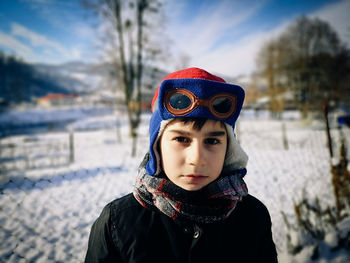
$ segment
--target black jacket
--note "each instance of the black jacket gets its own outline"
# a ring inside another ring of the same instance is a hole
[[[269,214],[265,206],[257,199],[249,195],[243,198],[229,217],[222,222],[206,224],[186,223],[178,223],[160,212],[144,208],[136,200],[133,195],[129,194],[108,204],[93,225],[91,230],[85,262],[128,262],[157,263],[188,262],[195,263],[212,262],[235,262],[240,263],[261,262],[272,263],[277,262],[277,255],[271,232],[271,222]]]

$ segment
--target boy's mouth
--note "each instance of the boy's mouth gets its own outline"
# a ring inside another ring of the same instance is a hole
[[[200,174],[191,174],[187,175],[184,175],[184,177],[207,177],[207,176]]]

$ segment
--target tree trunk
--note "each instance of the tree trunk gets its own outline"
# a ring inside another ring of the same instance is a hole
[[[136,156],[137,136],[137,129],[139,125],[141,117],[141,88],[143,68],[142,51],[143,53],[143,15],[149,4],[148,0],[136,0],[136,21],[134,25],[136,26],[136,42],[132,41],[132,25],[130,19],[126,23],[126,29],[123,30],[122,8],[122,4],[121,0],[107,1],[106,2],[113,11],[115,18],[115,23],[119,45],[120,71],[125,99],[125,104],[127,111],[128,122],[130,129],[129,133],[133,141],[132,146],[132,156]],[[124,42],[123,36],[129,40],[129,50],[130,58],[127,58],[125,49],[126,45]],[[135,45],[136,43],[136,52],[134,52]],[[123,35],[128,33],[128,35]]]
[[[286,131],[286,125],[284,121],[282,121],[281,130],[282,128],[282,140],[284,149],[287,150],[289,149],[287,136]]]
[[[326,128],[327,139],[328,147],[331,160],[333,157],[332,141],[330,133],[329,121],[328,117],[329,109],[328,102],[326,102],[323,106],[324,120],[325,118]]]
[[[132,149],[131,156],[134,157],[136,156],[137,148],[137,134],[135,133],[133,137],[132,135]]]
[[[133,106],[133,110],[132,131],[131,130],[132,136],[132,157],[136,156],[137,148],[137,136],[138,138],[137,129],[140,123],[141,107],[141,92],[142,70],[142,53],[143,21],[143,14],[145,9],[147,5],[147,1],[143,0],[138,0],[137,3],[137,50],[136,73],[136,101]]]
[[[125,104],[127,111],[128,121],[130,129],[130,134],[134,142],[134,139],[136,132],[133,115],[134,107],[132,103],[132,94],[134,82],[134,76],[133,69],[130,70],[130,67],[132,67],[132,58],[130,58],[129,67],[128,66],[125,57],[125,49],[123,35],[123,31],[121,13],[121,4],[120,0],[115,0],[115,4],[114,9],[116,20],[116,26],[119,43],[119,50],[121,69],[122,81],[124,88],[125,100]],[[133,141],[132,152],[132,156],[135,156],[136,150],[134,147],[134,143]],[[130,48],[132,48],[132,43],[130,43]]]

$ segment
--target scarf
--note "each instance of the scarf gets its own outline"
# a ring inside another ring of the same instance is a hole
[[[199,190],[195,191],[188,191],[176,185],[167,179],[164,173],[157,176],[151,176],[146,173],[145,165],[149,156],[147,154],[140,166],[133,193],[135,197],[142,206],[152,209],[157,209],[174,220],[179,221],[194,221],[200,223],[210,223],[220,221],[228,217],[242,198],[248,194],[248,190],[243,178],[246,173],[246,169],[232,171],[228,174],[223,174],[216,180]]]

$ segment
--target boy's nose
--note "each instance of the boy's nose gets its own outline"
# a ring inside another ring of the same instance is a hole
[[[205,164],[205,152],[202,145],[201,144],[197,142],[193,142],[189,149],[187,158],[189,164],[194,165],[201,166]]]

